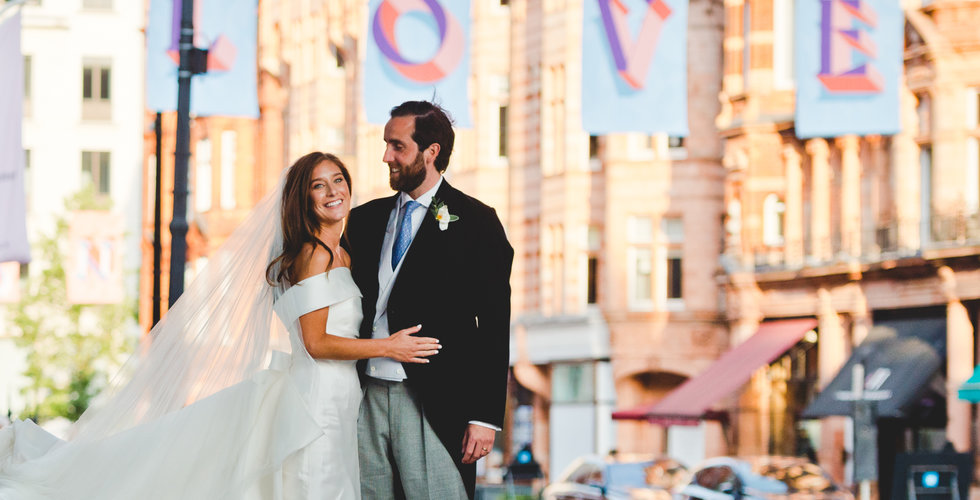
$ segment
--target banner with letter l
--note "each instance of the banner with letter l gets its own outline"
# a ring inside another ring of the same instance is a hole
[[[4,20],[0,20],[0,70],[0,215],[0,257],[0,262],[13,261],[25,263],[30,261],[26,227],[25,158],[22,142],[22,127],[24,90],[23,56],[21,52],[21,16],[19,12]]]

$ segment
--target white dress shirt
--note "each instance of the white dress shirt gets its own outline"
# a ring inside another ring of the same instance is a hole
[[[389,217],[382,245],[382,251],[378,269],[379,290],[372,330],[372,338],[378,339],[390,337],[387,313],[387,306],[392,286],[408,253],[408,248],[394,270],[390,264],[402,210],[406,203],[413,199],[406,193],[401,191]],[[384,380],[401,382],[408,378],[401,363],[390,358],[370,358],[367,363],[366,371],[368,376]],[[421,205],[415,207],[411,217],[412,243],[419,229],[436,193],[444,180],[441,175],[438,182],[429,190],[414,200]],[[499,427],[479,421],[469,421],[472,423],[500,431]],[[424,324],[419,336],[425,336]]]
[[[372,338],[386,338],[390,336],[387,315],[387,306],[392,286],[408,253],[408,248],[395,269],[391,268],[390,264],[395,240],[402,211],[406,203],[413,199],[406,193],[400,192],[397,202],[389,217],[383,242],[378,274],[379,284],[379,290],[375,316],[372,328]],[[370,358],[367,364],[367,375],[377,378],[392,381],[402,381],[407,377],[401,363],[390,358]],[[422,206],[416,206],[411,216],[412,243],[420,227],[433,197],[441,185],[443,180],[441,176],[435,186],[415,200]],[[424,335],[424,324],[423,331],[419,335]]]

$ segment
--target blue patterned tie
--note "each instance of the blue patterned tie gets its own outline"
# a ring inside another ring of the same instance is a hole
[[[414,200],[410,200],[404,206],[401,220],[399,225],[397,237],[392,252],[392,256],[391,265],[394,270],[410,245],[413,237],[412,230],[412,220],[411,215],[416,208],[422,205]]]

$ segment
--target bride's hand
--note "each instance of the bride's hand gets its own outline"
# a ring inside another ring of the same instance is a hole
[[[391,335],[387,340],[389,344],[388,349],[389,353],[387,357],[400,362],[421,363],[429,363],[428,357],[437,354],[441,348],[438,339],[427,337],[415,337],[412,335],[421,330],[421,325],[415,326],[401,330]]]

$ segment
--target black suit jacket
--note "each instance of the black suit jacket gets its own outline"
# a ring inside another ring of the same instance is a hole
[[[390,295],[387,309],[389,329],[392,333],[417,324],[423,325],[419,335],[440,339],[443,349],[426,364],[405,363],[407,382],[420,399],[425,416],[459,467],[469,493],[473,496],[475,466],[462,466],[462,438],[469,421],[475,420],[503,427],[509,363],[510,281],[513,252],[495,210],[451,187],[444,178],[432,202],[441,202],[459,219],[441,231],[430,207],[407,253]],[[364,318],[360,337],[370,339],[379,291],[378,273],[381,257],[384,236],[390,214],[398,198],[397,194],[391,197],[377,199],[351,210],[347,230],[352,258],[352,274],[361,291]],[[364,361],[358,366],[363,374]]]

